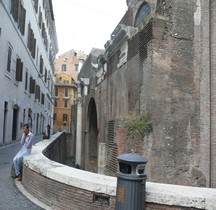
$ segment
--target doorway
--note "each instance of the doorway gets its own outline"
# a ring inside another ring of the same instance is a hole
[[[7,123],[7,119],[8,107],[8,102],[5,101],[4,106],[4,112],[3,127],[3,143],[4,145],[6,139],[7,125],[6,127]]]
[[[98,133],[97,118],[97,114],[95,101],[92,97],[89,103],[88,112],[88,132],[87,151],[87,160],[88,158],[87,164],[88,170],[93,172],[97,172],[98,168]]]
[[[18,105],[14,105],[13,110],[13,116],[12,131],[12,139],[13,141],[17,139],[17,135],[18,121],[18,113],[19,109]]]

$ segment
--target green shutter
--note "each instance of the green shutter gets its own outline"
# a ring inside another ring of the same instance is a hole
[[[17,59],[16,66],[16,80],[20,82],[22,81],[23,69],[23,62],[21,62],[21,59]]]

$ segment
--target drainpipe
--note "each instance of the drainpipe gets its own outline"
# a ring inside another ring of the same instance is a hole
[[[212,39],[211,35],[212,26],[211,28],[212,20],[212,16],[211,18],[212,13],[211,8],[211,0],[209,0],[209,71],[210,93],[210,140],[209,138],[210,144],[210,152],[209,165],[210,163],[209,170],[209,186],[211,189],[212,183],[212,119],[211,114],[213,110],[212,109],[212,98],[211,100],[212,94],[212,78],[211,80],[212,74],[211,75],[212,65],[212,58],[211,60],[212,54],[212,50],[211,45]]]

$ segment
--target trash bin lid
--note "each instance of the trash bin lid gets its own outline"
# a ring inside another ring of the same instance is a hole
[[[125,153],[127,154],[123,154],[117,157],[117,158],[121,163],[121,161],[125,162],[136,163],[143,163],[145,164],[149,161],[144,157],[135,153]]]

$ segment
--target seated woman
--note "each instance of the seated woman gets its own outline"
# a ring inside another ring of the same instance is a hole
[[[22,179],[22,173],[23,157],[26,156],[30,155],[31,153],[33,142],[33,135],[29,130],[29,126],[28,124],[24,124],[23,128],[23,132],[22,137],[20,142],[21,142],[22,147],[21,149],[16,155],[13,159],[13,162],[15,170],[15,174],[17,178],[18,181],[21,181]]]

